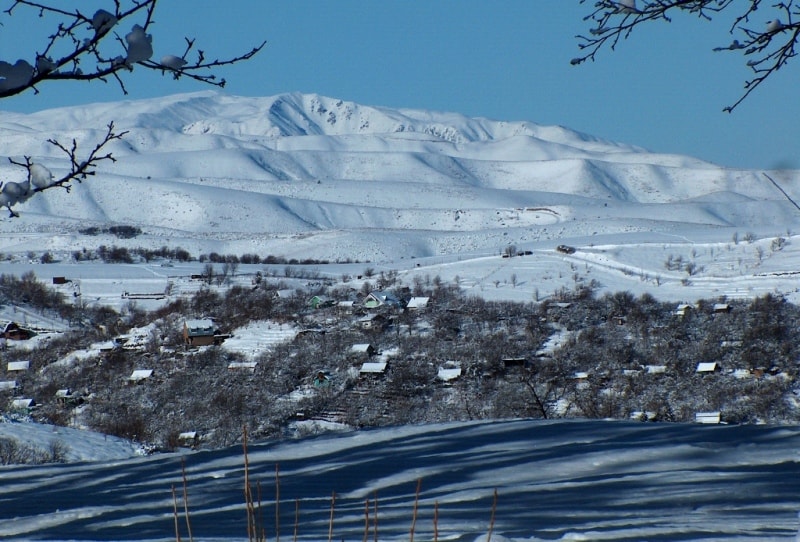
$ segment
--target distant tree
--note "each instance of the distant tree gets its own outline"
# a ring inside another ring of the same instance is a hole
[[[729,34],[739,37],[714,49],[714,51],[741,51],[753,73],[752,77],[745,81],[743,94],[736,102],[724,108],[724,112],[731,112],[762,83],[797,55],[796,46],[800,37],[800,6],[793,1],[772,3],[759,0],[744,1],[726,0],[591,0],[592,11],[584,18],[591,26],[587,35],[578,35],[581,55],[572,60],[573,65],[581,64],[587,60],[594,60],[599,50],[605,47],[615,49],[621,39],[627,39],[636,28],[653,21],[671,22],[674,15],[686,13],[707,21],[720,14],[729,17]],[[753,20],[757,12],[760,21]],[[587,0],[579,0],[583,5]]]
[[[114,78],[124,95],[128,93],[123,79],[137,66],[177,78],[185,77],[224,88],[226,81],[213,74],[215,69],[250,59],[264,47],[265,41],[245,53],[228,59],[207,59],[203,50],[196,47],[194,39],[185,38],[185,50],[163,56],[157,61],[153,59],[153,36],[149,32],[153,23],[158,0],[116,0],[107,2],[111,11],[99,9],[92,14],[74,6],[53,1],[13,0],[10,6],[0,14],[6,21],[0,20],[0,25],[16,24],[15,14],[26,11],[35,12],[44,24],[51,24],[52,28],[44,42],[30,47],[37,50],[26,59],[18,59],[14,63],[0,58],[0,98],[7,98],[31,90],[36,94],[43,83],[54,81],[107,81]],[[48,142],[62,151],[70,161],[70,169],[60,177],[55,177],[48,168],[26,156],[19,160],[9,158],[10,162],[25,169],[28,177],[22,182],[9,181],[0,184],[0,206],[6,207],[13,218],[19,215],[12,208],[40,192],[57,187],[70,191],[73,182],[80,182],[94,174],[99,162],[114,161],[112,154],[103,150],[110,143],[123,137],[127,132],[118,132],[112,122],[107,125],[106,135],[87,153],[79,153],[76,138],[66,144],[52,138]],[[120,24],[136,21],[123,37],[113,30]]]

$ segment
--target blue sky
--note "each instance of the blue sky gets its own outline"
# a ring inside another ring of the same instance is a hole
[[[501,120],[556,124],[606,139],[638,145],[657,152],[687,154],[726,166],[753,168],[800,167],[800,106],[795,90],[800,84],[800,63],[779,72],[730,115],[721,110],[738,98],[749,72],[740,54],[712,52],[714,46],[730,43],[727,19],[704,24],[689,16],[677,17],[673,23],[646,26],[614,51],[602,51],[597,62],[572,67],[569,60],[578,54],[576,35],[589,29],[582,19],[591,8],[574,0],[427,0],[290,0],[233,0],[225,3],[209,0],[164,0],[159,5],[153,29],[156,56],[182,51],[183,36],[195,37],[210,57],[238,54],[265,39],[269,45],[251,62],[217,72],[229,81],[225,91],[233,95],[266,96],[291,91],[316,93],[369,105],[449,111]],[[115,83],[52,83],[41,85],[39,95],[28,94],[3,100],[0,109],[25,112],[68,105],[159,96],[209,88],[193,81],[177,81],[141,70],[127,78],[129,96],[124,96]],[[12,62],[38,48],[30,26],[41,20],[3,16],[0,32],[0,59]],[[763,21],[752,21],[757,26],[772,18],[768,10],[763,10]]]

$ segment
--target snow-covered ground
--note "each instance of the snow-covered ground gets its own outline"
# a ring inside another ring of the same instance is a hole
[[[421,481],[414,540],[434,539],[434,514],[438,506],[438,540],[484,541],[490,528],[494,490],[498,492],[491,539],[527,542],[550,540],[639,541],[643,540],[766,541],[793,540],[798,527],[800,460],[800,432],[796,427],[724,426],[588,421],[529,421],[519,420],[402,427],[325,435],[299,441],[250,443],[249,450],[250,478],[254,489],[260,482],[263,524],[267,537],[293,538],[296,506],[299,511],[298,540],[327,541],[332,510],[334,540],[361,540],[364,534],[365,504],[369,499],[371,526],[376,505],[379,540],[408,540],[413,523],[415,491]],[[100,445],[97,454],[102,461],[49,466],[0,468],[0,500],[3,504],[0,538],[18,540],[175,540],[172,488],[178,489],[181,537],[188,540],[182,500],[181,461],[186,467],[189,517],[195,540],[245,540],[247,535],[244,502],[244,461],[241,446],[214,451],[109,459]],[[275,523],[276,468],[279,476],[279,529]],[[84,448],[83,438],[62,434],[70,447]]]
[[[586,285],[598,293],[626,291],[672,301],[779,294],[800,303],[800,212],[760,172],[723,169],[688,157],[658,155],[560,128],[468,118],[457,115],[369,107],[314,95],[290,94],[265,98],[239,98],[210,92],[157,99],[47,111],[31,115],[4,113],[0,119],[0,157],[28,156],[59,174],[66,164],[46,139],[77,140],[84,149],[96,143],[110,119],[129,134],[112,148],[118,162],[104,162],[95,176],[71,191],[49,190],[18,207],[21,218],[0,217],[0,273],[68,279],[54,288],[83,303],[152,309],[200,289],[204,263],[155,262],[120,265],[72,261],[73,252],[105,246],[186,249],[194,256],[211,253],[325,260],[335,263],[304,265],[240,265],[231,282],[249,286],[258,274],[298,289],[327,278],[357,289],[383,272],[396,272],[405,285],[438,278],[486,299],[536,301]],[[499,494],[492,540],[787,540],[797,532],[800,433],[793,427],[718,427],[610,422],[503,421],[399,428],[332,435],[299,441],[255,443],[251,448],[252,478],[264,484],[266,534],[274,536],[273,484],[276,463],[281,471],[281,535],[291,537],[295,498],[300,506],[300,540],[329,540],[330,496],[336,491],[334,538],[363,540],[365,499],[378,497],[380,540],[408,539],[417,479],[422,479],[416,539],[433,539],[433,505],[439,504],[438,539],[471,541],[486,538],[495,487]],[[181,461],[186,460],[192,527],[197,540],[243,540],[245,535],[241,449],[143,457],[130,443],[70,430],[0,422],[0,434],[46,446],[57,438],[66,444],[72,464],[0,468],[0,537],[19,540],[175,540],[171,486],[181,486]],[[225,347],[245,354],[293,335],[294,327],[275,324],[273,334],[237,329]],[[24,308],[5,306],[0,317],[56,332],[66,324]],[[132,240],[84,233],[86,227],[137,226],[143,233]],[[798,171],[768,172],[792,198],[800,196]],[[25,171],[0,160],[1,179],[22,181]],[[37,263],[47,251],[57,263]]]

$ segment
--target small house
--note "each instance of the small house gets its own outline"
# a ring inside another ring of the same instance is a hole
[[[725,303],[717,303],[713,305],[713,313],[716,314],[725,314],[730,312],[731,311],[731,307],[729,304]]]
[[[696,373],[701,374],[710,374],[719,371],[719,365],[715,362],[701,362],[697,364]]]
[[[384,374],[386,370],[387,366],[387,362],[366,362],[362,364],[358,374],[362,377],[375,376],[379,376]]]
[[[407,302],[406,308],[410,310],[418,310],[426,308],[429,302],[430,298],[428,297],[417,296],[412,298]]]
[[[328,374],[324,371],[318,371],[316,375],[313,380],[313,387],[320,388],[329,387],[331,382]]]
[[[334,306],[337,304],[335,300],[323,295],[314,295],[309,301],[309,306],[314,309],[320,309]]]
[[[129,375],[128,382],[131,384],[139,384],[147,380],[152,376],[153,370],[151,369],[140,369],[138,370],[134,370],[130,376]]]
[[[198,320],[186,320],[184,324],[183,336],[186,344],[192,346],[196,346],[213,345],[215,341],[215,327],[213,321],[206,319]]]
[[[245,372],[254,373],[257,366],[257,361],[238,361],[236,362],[230,362],[228,365],[228,369],[232,371],[241,371]]]
[[[84,402],[84,398],[79,394],[74,393],[70,388],[58,389],[55,394],[55,398],[57,403],[63,406],[74,406],[82,404]]]
[[[8,380],[4,381],[0,381],[0,392],[10,391],[11,392],[16,392],[20,390],[20,386],[18,382],[14,380]]]
[[[200,442],[200,434],[196,431],[189,431],[187,432],[183,432],[178,435],[178,445],[182,447],[189,448],[193,449],[198,447]]]
[[[30,365],[30,361],[14,361],[12,362],[8,362],[7,369],[7,373],[16,372],[25,372],[29,370]]]
[[[438,368],[437,379],[447,384],[448,384],[462,376],[462,369],[460,363],[453,361],[446,361],[444,366]]]
[[[647,374],[666,374],[666,365],[648,365],[644,367]]]
[[[675,315],[681,318],[685,317],[691,309],[692,307],[691,305],[683,303],[684,304],[680,304],[676,307],[675,314]]]
[[[8,321],[2,324],[2,337],[8,340],[25,340],[30,339],[34,333],[29,330],[21,328],[18,324],[12,321]]]
[[[377,354],[377,350],[372,344],[366,343],[358,343],[352,345],[348,353],[353,357],[370,357]]]
[[[29,412],[38,406],[34,399],[28,398],[21,398],[12,400],[11,405],[11,409],[15,411],[22,412]]]
[[[721,421],[721,415],[719,411],[714,412],[699,412],[695,414],[695,422],[703,424],[719,424]]]
[[[395,295],[390,292],[382,291],[373,291],[364,299],[363,306],[366,308],[376,308],[382,306],[386,306],[398,308],[402,307],[402,303]]]

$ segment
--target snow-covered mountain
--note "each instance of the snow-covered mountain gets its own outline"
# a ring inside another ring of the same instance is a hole
[[[689,157],[651,153],[636,147],[614,143],[560,127],[472,118],[457,114],[373,107],[311,94],[288,94],[259,98],[233,97],[211,91],[154,99],[49,110],[27,115],[4,112],[0,118],[0,157],[32,156],[58,173],[66,167],[62,152],[46,141],[52,138],[89,147],[99,139],[110,121],[128,134],[110,148],[118,161],[103,163],[97,176],[68,193],[52,190],[20,207],[23,219],[3,220],[3,232],[68,233],[79,244],[78,229],[94,224],[128,224],[140,227],[150,236],[137,244],[183,244],[187,249],[267,253],[334,260],[346,258],[376,261],[470,251],[499,251],[504,246],[608,234],[655,232],[684,235],[686,231],[714,231],[724,228],[791,228],[800,214],[760,172],[724,169]],[[20,167],[4,162],[0,164],[0,177],[11,181],[25,174]],[[797,183],[796,173],[781,172],[779,180],[789,192]],[[30,248],[55,248],[51,245],[42,247],[29,237]]]

